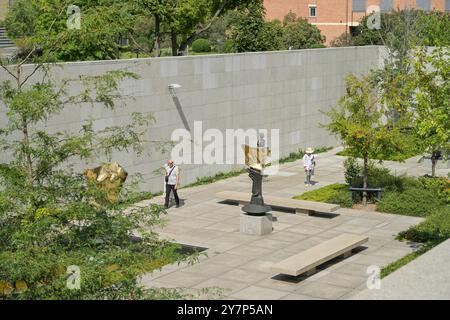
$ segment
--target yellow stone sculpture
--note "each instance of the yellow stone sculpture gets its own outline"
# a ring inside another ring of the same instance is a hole
[[[128,174],[118,163],[112,162],[114,163],[105,163],[100,166],[93,169],[85,169],[84,174],[89,181],[96,182],[101,189],[105,190],[107,194],[106,199],[109,203],[113,204],[118,201],[118,197],[121,187],[126,180]]]

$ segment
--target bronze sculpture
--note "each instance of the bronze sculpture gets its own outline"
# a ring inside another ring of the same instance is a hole
[[[252,194],[250,203],[245,206],[241,209],[249,215],[256,216],[264,216],[267,212],[271,211],[271,207],[264,204],[264,200],[262,194],[262,181],[263,177],[262,173],[264,168],[267,157],[270,156],[270,150],[267,148],[253,148],[247,145],[243,146],[245,157],[245,163],[247,166],[247,171],[249,175],[253,182],[252,187]]]

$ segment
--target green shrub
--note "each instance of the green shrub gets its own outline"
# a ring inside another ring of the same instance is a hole
[[[447,207],[439,209],[434,213],[428,216],[425,221],[416,226],[412,226],[407,230],[400,233],[398,237],[405,239],[416,242],[427,243],[432,243],[436,244],[446,240],[450,238],[450,209],[447,205]]]
[[[377,209],[378,211],[398,214],[423,217],[427,216],[446,205],[443,200],[436,196],[436,193],[429,189],[411,187],[406,189],[401,192],[397,191],[388,191],[383,194],[381,200],[378,204]]]
[[[307,192],[299,196],[294,197],[294,199],[303,200],[322,202],[329,203],[338,204],[342,207],[352,207],[353,203],[350,199],[348,191],[348,186],[344,184],[332,184],[319,189]]]
[[[353,185],[353,181],[360,177],[362,170],[362,166],[358,163],[356,159],[352,157],[348,157],[344,162],[345,174],[345,180],[348,185]]]
[[[211,47],[207,39],[196,39],[192,44],[192,50],[195,52],[209,52],[211,51]]]
[[[420,177],[419,180],[423,187],[436,193],[437,196],[447,202],[450,203],[450,180],[445,178],[435,177]]]
[[[368,169],[368,187],[378,187],[384,189],[383,191],[402,191],[413,186],[418,188],[422,187],[421,183],[416,178],[403,175],[395,176],[391,174],[388,168],[376,166],[373,162],[370,162]],[[345,173],[345,179],[348,184],[354,187],[363,187],[362,167],[355,158],[349,157],[344,163]]]
[[[235,49],[234,44],[232,40],[226,40],[223,45],[222,48],[222,52],[225,53],[234,53],[235,51]]]
[[[326,46],[322,44],[316,44],[318,43],[314,44],[313,44],[308,47],[312,49],[317,48],[326,48]]]

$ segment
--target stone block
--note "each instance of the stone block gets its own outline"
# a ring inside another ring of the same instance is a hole
[[[272,214],[267,214],[264,216],[252,216],[242,213],[240,220],[240,231],[243,233],[253,235],[260,235],[258,236],[265,235],[271,233],[273,229],[272,222]]]

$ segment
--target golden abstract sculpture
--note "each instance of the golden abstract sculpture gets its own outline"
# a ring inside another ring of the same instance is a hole
[[[121,187],[126,180],[128,174],[118,163],[112,162],[114,163],[105,163],[100,166],[93,169],[85,169],[84,174],[89,181],[96,182],[98,186],[102,189],[106,191],[107,195],[106,200],[110,203],[115,203],[118,201],[118,197]]]
[[[270,149],[268,148],[254,148],[247,145],[242,145],[243,148],[245,156],[245,163],[248,167],[261,171],[267,163],[266,162],[268,157],[270,157],[271,153]]]

